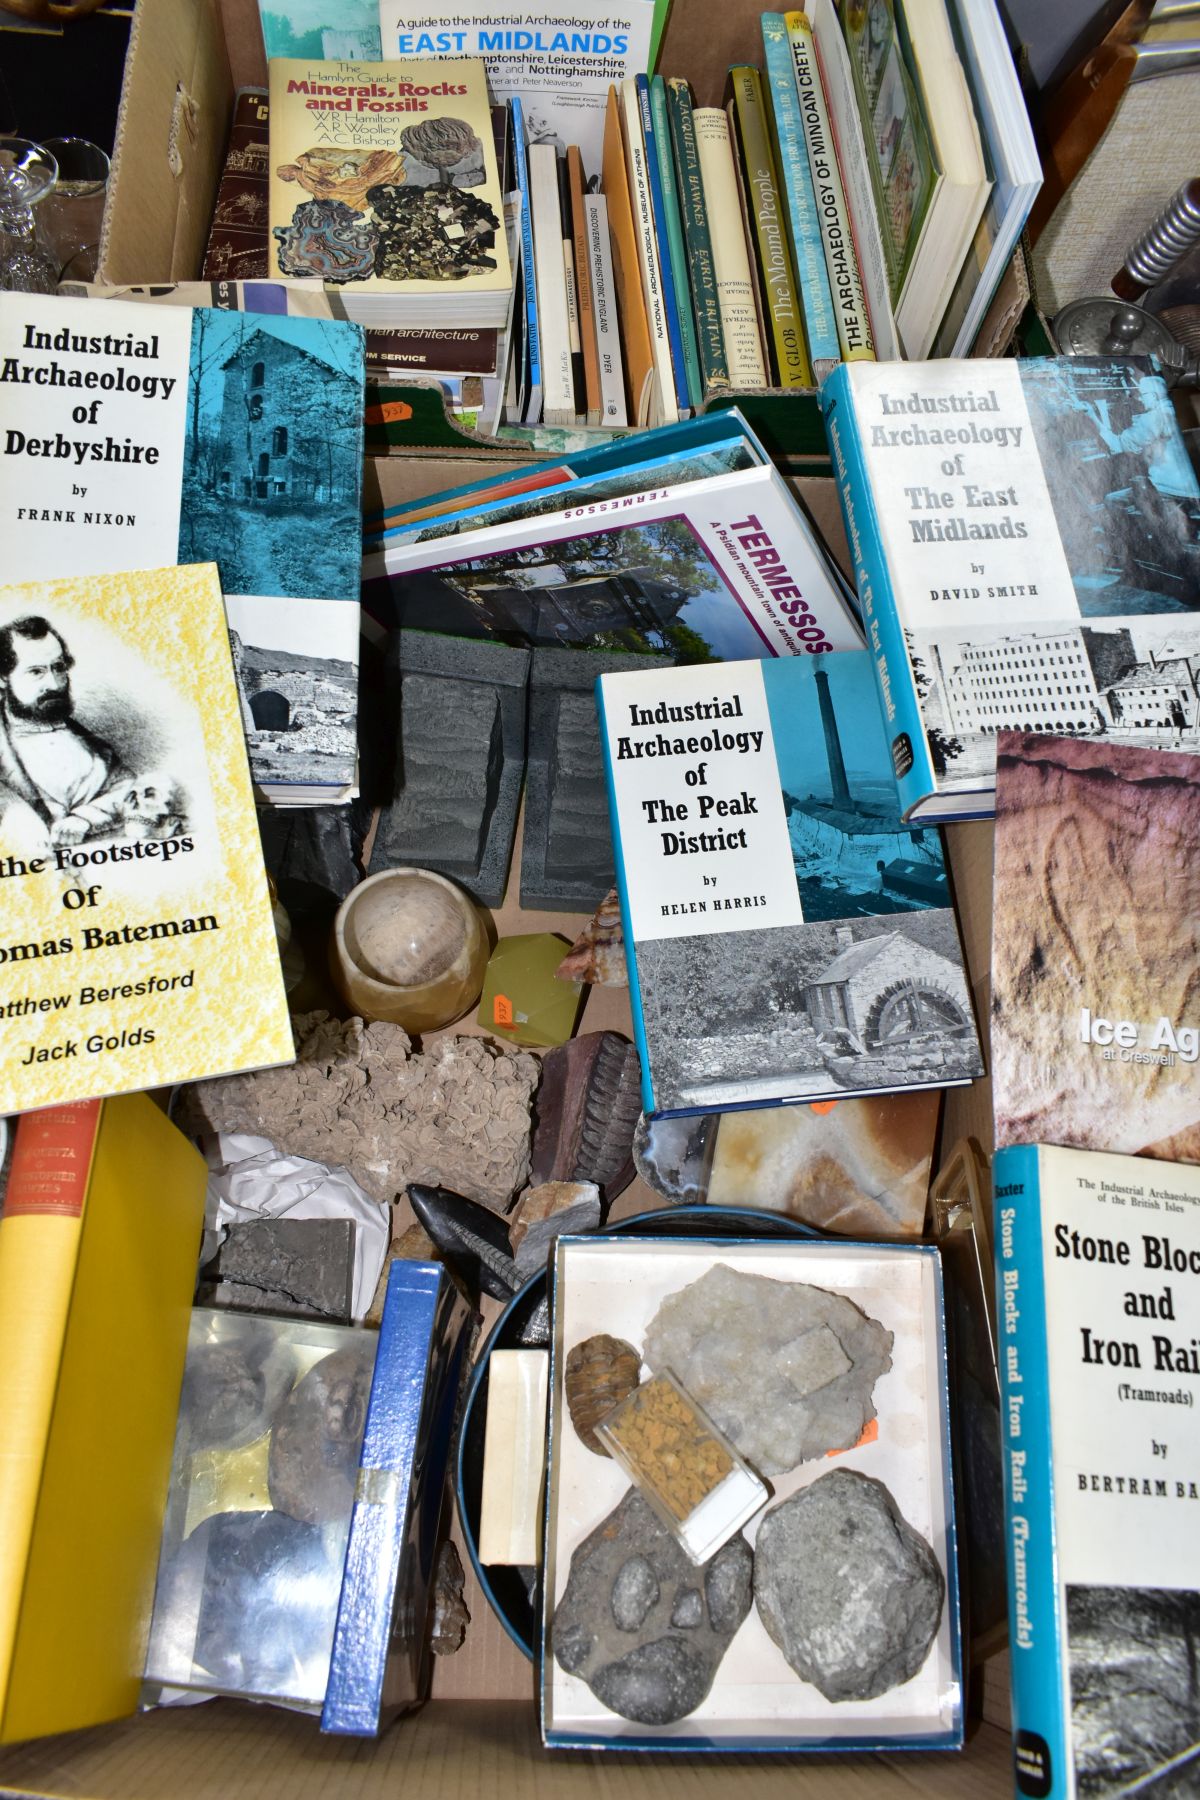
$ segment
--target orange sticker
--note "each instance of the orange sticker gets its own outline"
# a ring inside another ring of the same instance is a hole
[[[493,1022],[498,1025],[512,1026],[514,1022],[514,1013],[511,1001],[505,996],[498,994],[494,997],[493,1008]]]
[[[833,1100],[810,1103],[810,1109],[815,1113],[822,1115],[831,1111],[835,1108],[838,1102]]]
[[[856,1443],[848,1448],[855,1449],[862,1447],[877,1440],[879,1434],[878,1421],[876,1417],[867,1423]],[[843,1450],[831,1450],[826,1452],[827,1458],[845,1453]]]
[[[413,415],[413,409],[408,403],[401,401],[391,401],[367,407],[364,414],[365,422],[369,424],[392,423],[410,419]]]

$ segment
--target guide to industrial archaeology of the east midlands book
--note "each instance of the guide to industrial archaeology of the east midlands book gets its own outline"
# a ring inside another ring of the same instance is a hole
[[[0,1114],[291,1061],[294,1050],[254,809],[224,609],[214,564],[0,587]]]

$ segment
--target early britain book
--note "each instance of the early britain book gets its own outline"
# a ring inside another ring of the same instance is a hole
[[[1200,706],[1200,492],[1164,382],[1146,362],[1103,358],[1029,358],[1016,360],[842,365],[827,379],[820,396],[905,817],[930,819],[987,816],[992,813],[997,732],[1006,728],[1170,748],[1195,726]]]
[[[0,1743],[102,1723],[135,1712],[139,1700],[205,1199],[206,1166],[196,1149],[145,1094],[51,1107],[19,1120],[0,1229],[0,1350],[5,1374],[0,1404],[0,1532],[5,1548],[0,1570]]]
[[[998,736],[992,959],[992,1086],[996,1146],[1035,1141],[1200,1163],[1200,964],[1195,931],[1200,908],[1200,744],[1194,727],[1176,732],[1185,749],[1151,749],[1125,743],[1003,732]],[[1163,692],[1192,672],[1165,655],[1151,676],[1120,678],[1110,691],[1132,708],[1147,706],[1138,688],[1153,683]]]
[[[597,687],[635,1032],[641,1054],[644,1110],[668,1114],[967,1083],[983,1070],[938,830],[905,828],[900,821],[866,651],[601,675]]]
[[[252,797],[228,632],[215,567],[204,565],[0,588],[0,885],[3,891],[3,931],[0,943],[0,1114],[292,1061],[294,1050]]]
[[[0,296],[0,522],[6,580],[22,582],[205,562],[218,564],[234,644],[253,779],[266,798],[286,805],[348,800],[355,784],[363,393],[363,332],[340,320],[3,292]],[[310,549],[313,526],[319,530],[319,556]]]
[[[1194,1323],[1200,1264],[1200,1169],[1140,1158],[1028,1144],[999,1150],[994,1161],[995,1227],[1016,1792],[1033,1800],[1087,1800],[1091,1797],[1195,1794],[1200,1765],[1196,1712],[1196,1660],[1200,1626],[1200,1566],[1196,1522],[1200,1490],[1200,1433],[1196,1412],[1200,1354]]]

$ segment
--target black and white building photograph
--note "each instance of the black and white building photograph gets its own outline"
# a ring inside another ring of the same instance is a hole
[[[1081,1800],[1107,1800],[1118,1795],[1145,1795],[1156,1800],[1184,1800],[1200,1791],[1200,1595],[1193,1590],[1066,1586],[1071,1714],[1070,1722],[1076,1789]]]

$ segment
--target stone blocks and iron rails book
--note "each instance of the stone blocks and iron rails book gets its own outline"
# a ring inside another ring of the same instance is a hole
[[[641,1054],[644,1111],[671,1114],[966,1083],[983,1070],[938,831],[901,824],[866,651],[600,676],[597,687],[635,1032]]]
[[[20,581],[199,562],[216,562],[225,598],[253,778],[265,797],[284,804],[348,799],[355,782],[363,395],[363,333],[343,321],[97,299],[80,299],[0,294],[0,512],[9,578]],[[314,560],[306,532],[319,521],[322,554]]]
[[[1192,754],[1101,740],[1002,732],[998,736],[992,960],[992,1085],[996,1145],[1036,1141],[1200,1163],[1200,1010],[1193,997],[1200,987],[1195,921],[1200,914],[1200,732],[1177,732]],[[1134,706],[1147,686],[1165,696],[1181,677],[1194,679],[1195,668],[1166,661],[1118,679],[1112,691]]]
[[[269,64],[271,274],[319,280],[337,289],[348,318],[382,326],[506,326],[511,302],[512,279],[492,121],[482,62],[470,58],[440,62],[315,62],[279,58]]]
[[[215,565],[84,577],[0,589],[0,862],[4,927],[0,951],[0,1111],[4,1114],[292,1061],[294,1051],[247,764],[226,619]]]
[[[1197,1642],[1200,1638],[1200,1425],[1200,1341],[1194,1326],[1200,1270],[1200,1169],[1095,1151],[1029,1145],[999,1149],[994,1162],[995,1241],[1016,1792],[1049,1800],[1195,1792],[1200,1770],[1196,1709]]]
[[[1200,494],[1164,383],[1148,364],[1117,359],[1048,358],[839,366],[821,389],[826,427],[905,817],[929,819],[991,815],[997,734],[1005,728],[1180,748],[1200,713]]]

